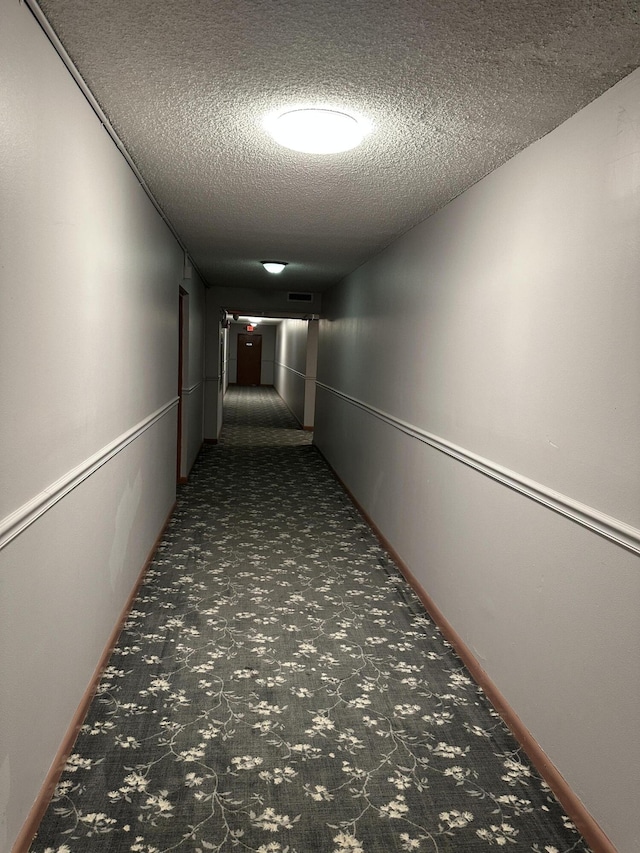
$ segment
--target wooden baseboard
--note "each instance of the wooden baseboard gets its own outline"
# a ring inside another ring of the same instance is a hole
[[[429,614],[445,638],[450,643],[473,677],[510,730],[536,769],[549,786],[565,811],[594,853],[618,853],[615,847],[558,770],[482,667],[470,649],[414,575],[320,450],[316,447],[333,474],[407,581],[418,596]]]
[[[217,439],[203,439],[199,449],[188,472],[186,476],[179,476],[177,481],[178,485],[182,485],[187,484],[190,476],[201,452],[205,444],[208,443],[216,444],[218,443]]]
[[[176,506],[174,502],[141,570],[132,590],[111,633],[92,677],[85,691],[34,803],[12,848],[10,853],[27,853],[29,848],[53,796],[56,786],[71,753],[78,735],[95,694],[104,670],[108,663],[139,590],[147,570],[161,541]]]
[[[298,417],[294,411],[291,408],[285,399],[284,399],[275,386],[271,386],[275,388],[276,392],[291,414],[299,425],[303,431],[314,431],[314,425],[304,425],[302,421]]]

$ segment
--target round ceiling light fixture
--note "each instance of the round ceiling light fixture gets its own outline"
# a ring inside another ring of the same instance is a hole
[[[286,262],[262,261],[261,263],[267,272],[274,274],[278,274],[283,271],[287,264]]]
[[[326,108],[297,108],[275,114],[267,118],[265,125],[269,133],[279,144],[296,151],[315,154],[331,154],[350,150],[361,143],[370,130],[370,125],[365,119],[337,110]]]

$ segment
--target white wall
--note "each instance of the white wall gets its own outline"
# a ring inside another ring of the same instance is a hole
[[[309,428],[313,427],[314,422],[318,332],[318,322],[298,319],[286,319],[279,325],[276,344],[274,386],[301,425]]]
[[[208,288],[205,293],[205,384],[204,407],[204,426],[205,440],[214,441],[218,439],[222,424],[222,401],[225,390],[225,383],[228,383],[228,335],[225,359],[221,364],[220,351],[220,340],[223,333],[221,325],[221,306],[214,289]],[[221,380],[221,370],[223,375]]]
[[[224,329],[221,334],[222,348],[222,355],[221,360],[223,375],[223,393],[226,393],[229,383],[229,329]]]
[[[182,392],[181,477],[187,477],[196,459],[202,445],[204,433],[204,386],[205,296],[203,282],[195,271],[191,269],[191,277],[182,281],[181,286],[187,293],[185,308],[183,373]]]
[[[315,441],[432,598],[621,853],[640,850],[640,677],[640,524],[640,238],[640,71],[635,73],[403,237],[324,296],[320,334],[319,383]]]
[[[319,331],[319,324],[318,320],[310,320],[308,324],[307,349],[305,386],[305,399],[303,425],[310,428],[314,426],[315,420],[316,392],[317,365],[318,353]]]
[[[308,322],[304,320],[286,319],[280,324],[277,335],[275,361],[275,388],[300,424],[304,425],[304,414],[306,363]]]
[[[184,256],[26,7],[11,0],[2,0],[0,128],[0,396],[3,412],[0,429],[0,852],[8,852],[35,798],[123,606],[172,505],[175,492],[178,295]]]

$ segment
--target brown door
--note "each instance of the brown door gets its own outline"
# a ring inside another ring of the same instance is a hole
[[[237,351],[237,385],[260,385],[261,377],[261,361],[262,335],[245,333],[238,334]]]

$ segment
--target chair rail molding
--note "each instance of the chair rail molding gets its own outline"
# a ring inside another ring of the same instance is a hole
[[[317,387],[378,419],[409,436],[447,455],[521,494],[583,526],[634,553],[640,554],[640,530],[619,520],[507,468],[381,410],[319,381]]]
[[[284,368],[297,376],[306,380],[316,380],[316,376],[306,374],[297,370],[282,362],[276,361],[275,364],[278,367]]]
[[[0,521],[0,551],[51,508],[121,451],[174,409],[178,403],[179,398],[175,397],[85,460],[17,509]]]

